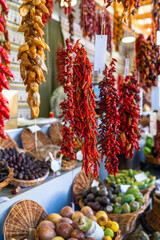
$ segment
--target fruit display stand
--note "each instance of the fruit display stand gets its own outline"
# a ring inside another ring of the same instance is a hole
[[[48,213],[60,211],[63,206],[70,205],[72,201],[72,182],[76,175],[80,172],[81,168],[81,164],[80,164],[72,171],[67,172],[63,172],[58,176],[54,177],[51,175],[40,185],[32,187],[24,188],[22,188],[20,193],[13,195],[11,193],[13,186],[6,186],[8,187],[2,189],[0,193],[0,239],[3,240],[2,230],[5,219],[11,207],[14,204],[19,201],[25,199],[27,199],[35,201],[39,204],[43,206],[43,207]],[[22,148],[21,137],[21,135],[23,128],[19,128],[21,129],[9,130],[8,133],[11,137],[13,139],[17,142],[20,148]],[[43,132],[48,134],[48,132],[50,125],[46,125],[41,128]]]

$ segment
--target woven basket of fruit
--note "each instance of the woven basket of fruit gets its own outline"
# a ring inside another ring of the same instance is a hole
[[[160,197],[159,197],[155,194],[153,195],[154,199],[153,206],[151,210],[147,213],[145,218],[149,226],[153,228],[154,230],[159,231],[160,231]]]
[[[136,186],[132,186],[124,193],[120,192],[120,188],[115,184],[111,186],[113,187],[108,186],[104,186],[102,185],[99,187],[90,187],[82,192],[81,193],[81,197],[79,200],[79,204],[80,208],[87,206],[91,207],[95,212],[102,210],[107,213],[110,219],[115,221],[119,223],[120,224],[120,228],[123,234],[126,234],[131,232],[135,229],[136,225],[136,221],[139,215],[144,212],[144,210],[148,207],[149,203],[149,197],[150,193],[148,191],[143,197],[143,195]]]
[[[138,187],[139,190],[143,193],[145,193],[152,190],[153,189],[155,185],[155,181],[156,177],[151,175],[149,171],[143,173],[146,175],[146,180],[145,180],[141,182],[137,182],[135,179],[135,175],[142,173],[142,171],[139,171],[130,169],[128,170],[120,170],[118,174],[117,174],[115,179],[114,176],[115,175],[110,175],[104,180],[104,184],[107,186],[112,186],[112,184],[117,184],[115,185],[120,186],[122,184],[130,185],[134,185]]]
[[[13,170],[14,176],[15,177],[11,178],[9,183],[12,185],[20,186],[22,187],[26,187],[40,184],[41,183],[46,179],[49,174],[49,164],[41,161],[37,160],[27,153],[19,149],[14,148],[11,148],[7,149],[1,149],[0,152],[0,160],[1,160],[7,163],[9,167]]]
[[[41,222],[35,231],[35,239],[38,240],[42,239],[42,237],[49,233],[50,239],[57,240],[72,239],[83,240],[87,239],[98,240],[122,240],[122,235],[118,223],[110,221],[106,213],[101,211],[95,216],[93,210],[89,207],[85,207],[79,211],[75,211],[69,206],[65,206],[59,214],[55,213],[50,214],[45,221]],[[105,215],[105,219],[107,220],[107,225],[103,226],[99,224],[100,219]]]
[[[5,162],[1,161],[0,162],[0,191],[9,184],[12,179],[14,174],[11,168],[9,168],[7,164]]]
[[[17,240],[26,239],[34,239],[34,231],[40,222],[47,218],[48,215],[41,205],[31,200],[23,200],[18,202],[11,208],[11,209],[4,223],[3,229],[4,239],[7,240],[11,240],[12,238]]]
[[[73,191],[74,197],[76,201],[80,201],[78,200],[81,199],[82,195],[82,192],[89,188],[91,185],[94,179],[94,175],[92,174],[91,174],[87,176],[86,175],[84,171],[81,171],[75,178],[73,182]],[[98,178],[95,180],[99,182],[99,184],[102,184],[99,178]]]
[[[32,150],[36,149],[35,140],[35,133],[32,133],[29,129],[25,128],[22,132],[21,136],[22,144],[23,148],[26,150],[32,151]],[[47,145],[52,145],[52,143],[48,136],[44,133],[41,131],[37,131],[37,148],[46,146]]]

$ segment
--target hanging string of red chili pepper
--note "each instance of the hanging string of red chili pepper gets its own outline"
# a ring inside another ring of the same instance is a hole
[[[46,3],[45,4],[47,8],[48,9],[50,14],[43,13],[42,18],[43,24],[46,25],[48,21],[50,21],[52,18],[53,9],[54,5],[53,0],[46,0]]]
[[[123,83],[124,79],[123,76],[119,75],[118,76],[117,86],[118,88],[118,94],[120,98],[122,94],[122,92]]]
[[[96,117],[95,119],[96,114],[95,109],[96,108],[95,101],[95,97],[92,85],[92,66],[87,56],[86,51],[83,45],[81,45],[78,40],[74,47],[74,51],[76,55],[75,58],[73,68],[74,76],[73,80],[74,94],[74,100],[75,110],[74,115],[75,127],[75,131],[78,138],[83,142],[82,146],[83,162],[83,168],[86,174],[86,175],[90,174],[93,169],[95,178],[98,174],[99,159],[100,155],[98,153],[96,145],[97,143],[96,135],[97,134]]]
[[[118,138],[120,134],[119,128],[120,126],[120,119],[117,107],[118,107],[119,99],[118,92],[115,85],[116,85],[116,80],[113,74],[117,71],[115,66],[116,60],[112,58],[112,61],[110,65],[110,70],[106,65],[104,72],[103,71],[104,76],[103,80],[99,83],[100,93],[99,110],[100,120],[101,122],[99,126],[99,134],[100,132],[99,141],[99,149],[101,156],[101,158],[102,162],[104,157],[105,167],[109,174],[114,174],[116,177],[116,173],[118,173],[118,169],[119,161],[117,157],[118,154],[120,154],[120,145],[118,141]]]
[[[135,72],[134,73],[133,71],[131,76],[127,76],[124,83],[123,82],[122,94],[120,100],[119,113],[121,121],[120,132],[121,130],[119,141],[121,148],[121,154],[123,154],[124,153],[126,158],[132,158],[134,153],[134,147],[137,151],[140,149],[139,142],[140,136],[140,132],[138,128],[140,116],[139,101],[140,100],[139,93],[139,87],[138,80],[137,80]]]
[[[8,67],[8,66],[10,63],[8,52],[10,51],[10,46],[8,34],[8,31],[6,27],[6,22],[5,18],[8,13],[9,10],[5,0],[2,1],[0,1],[1,6],[2,8],[0,16],[0,29],[1,33],[0,33],[1,35],[3,31],[5,41],[2,41],[1,39],[0,44],[0,137],[4,138],[6,139],[7,137],[4,131],[4,125],[5,123],[4,118],[9,119],[10,115],[9,108],[9,103],[2,93],[3,88],[10,89],[10,87],[8,81],[10,78],[11,76],[12,78],[14,77],[11,71]]]
[[[72,0],[63,0],[63,4],[64,14],[68,16],[69,28],[70,38],[70,42],[73,43],[74,41],[73,37],[74,35],[74,17],[75,19],[74,14],[75,10],[73,9],[72,4],[71,5]],[[58,2],[61,7],[61,0],[56,0],[56,2]]]
[[[80,4],[80,26],[82,30],[83,34],[83,37],[89,36],[90,40],[94,37],[95,37],[97,30],[97,19],[96,4],[94,0],[82,0]]]
[[[66,42],[66,50],[64,50],[61,46],[59,49],[57,53],[58,74],[57,78],[60,85],[61,84],[62,85],[67,96],[64,100],[60,105],[60,106],[62,110],[62,114],[63,120],[64,126],[62,130],[62,136],[63,138],[61,144],[61,153],[69,157],[75,161],[76,157],[74,150],[75,141],[74,124],[74,112],[73,91],[73,59],[72,55],[73,51],[73,47],[69,44],[69,39],[67,39]],[[69,127],[67,127],[67,124],[69,124]]]
[[[102,15],[99,10],[98,15],[98,21],[97,34],[99,34],[104,33],[102,34],[107,35],[107,49],[111,54],[112,50],[112,30],[111,21],[110,14],[106,11],[108,10],[104,9],[104,16],[103,20],[104,24],[102,24]],[[102,29],[102,25],[104,25],[103,27],[103,31],[102,31],[101,27]]]

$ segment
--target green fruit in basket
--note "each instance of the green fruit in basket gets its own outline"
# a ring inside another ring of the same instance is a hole
[[[119,178],[117,178],[116,181],[116,183],[121,183],[121,179]]]
[[[131,169],[129,169],[128,173],[130,177],[133,177],[134,175],[133,170]]]
[[[153,240],[159,240],[160,238],[160,232],[157,231],[152,234],[150,239]]]
[[[116,206],[118,207],[115,207],[113,212],[116,214],[121,214],[122,213],[122,209],[121,206]]]
[[[106,229],[104,232],[105,237],[106,236],[110,236],[112,239],[114,236],[114,232],[111,230],[113,229],[107,228]]]
[[[145,199],[142,197],[138,198],[137,197],[136,201],[143,204],[145,203]]]
[[[150,181],[147,185],[147,187],[150,187],[154,185],[155,184],[155,180]]]
[[[114,204],[114,208],[119,207],[121,207],[121,204],[117,202]]]
[[[140,207],[140,206],[139,202],[135,201],[134,200],[131,204],[130,202],[130,207],[132,212],[137,211]]]
[[[125,196],[124,195],[124,193],[120,192],[118,196],[121,197]]]
[[[147,188],[147,184],[143,182],[139,182],[137,185],[140,190]]]
[[[122,213],[130,213],[131,211],[131,209],[128,203],[124,203],[122,206]]]
[[[143,231],[138,231],[140,232],[137,232],[130,234],[128,239],[131,240],[150,240],[149,236]]]
[[[155,176],[151,176],[150,179],[151,180],[156,180],[156,177]]]
[[[121,200],[120,203],[123,204],[127,202],[128,203],[129,203],[135,200],[135,198],[133,194],[126,194],[128,195],[124,195]]]

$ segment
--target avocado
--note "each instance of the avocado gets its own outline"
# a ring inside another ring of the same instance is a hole
[[[123,204],[127,202],[128,203],[129,203],[135,200],[135,198],[133,194],[127,194],[125,195],[124,195],[120,201],[120,204]]]
[[[152,240],[156,240],[160,239],[160,232],[157,231],[152,234],[150,239]]]
[[[137,211],[140,207],[140,206],[139,202],[133,201],[134,202],[130,203],[130,207],[132,212]]]
[[[150,239],[147,234],[143,231],[139,231],[139,232],[134,233],[130,235],[129,234],[128,240],[150,240]]]
[[[131,211],[131,209],[128,203],[124,203],[122,206],[122,213],[130,213]]]

